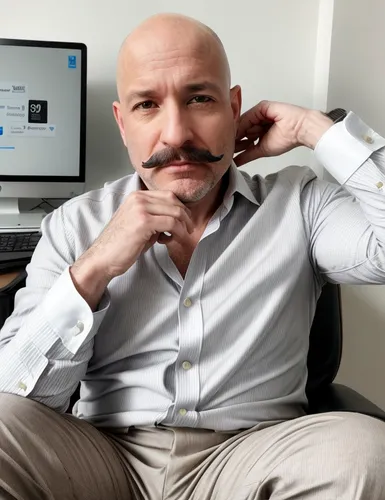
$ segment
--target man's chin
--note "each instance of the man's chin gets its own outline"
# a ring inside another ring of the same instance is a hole
[[[176,190],[176,191],[172,190],[177,198],[183,203],[186,204],[196,203],[200,201],[206,197],[204,196],[207,196],[211,189],[206,187],[206,188],[189,192]]]
[[[203,199],[211,190],[213,186],[212,186],[206,182],[199,181],[188,182],[193,180],[191,179],[180,179],[170,183],[169,186],[162,188],[163,189],[172,191],[179,200],[183,203],[194,203],[199,201]]]
[[[175,195],[182,203],[187,204],[195,203],[200,201],[208,194],[207,190],[203,192],[201,191],[190,193],[182,192],[173,190],[173,191]]]

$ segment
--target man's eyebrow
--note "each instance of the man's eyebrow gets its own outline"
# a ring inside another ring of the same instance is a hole
[[[217,92],[215,93],[220,93],[220,86],[212,82],[207,81],[203,81],[201,82],[187,84],[185,87],[186,90],[193,93],[193,92],[208,91],[206,90]]]
[[[136,90],[129,93],[126,98],[126,101],[129,102],[133,100],[144,99],[152,99],[156,98],[157,94],[154,90],[150,89],[145,89],[147,90]]]

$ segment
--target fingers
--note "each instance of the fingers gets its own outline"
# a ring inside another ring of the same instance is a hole
[[[256,146],[252,145],[244,151],[236,156],[234,159],[235,164],[239,167],[251,161],[264,157],[265,155],[262,149],[258,143]]]
[[[255,141],[262,133],[264,133],[266,125],[262,123],[258,124],[251,125],[247,129],[243,135],[241,135],[238,130],[237,136],[238,141],[239,140],[245,138],[252,139],[252,137]]]
[[[152,203],[150,202],[144,206],[145,209],[148,214],[156,216],[162,216],[166,217],[166,222],[167,220],[169,225],[171,222],[169,219],[177,220],[181,223],[185,223],[187,230],[190,234],[194,231],[194,225],[191,219],[190,214],[190,210],[186,207],[182,207],[178,205],[173,205],[158,203]],[[160,232],[167,231],[169,229],[165,229]],[[154,228],[158,231],[158,227]]]
[[[236,140],[234,153],[238,153],[245,150],[254,145],[254,140],[248,139],[243,139],[245,140],[237,141]]]
[[[264,100],[259,103],[255,106],[241,115],[237,133],[236,139],[241,139],[245,137],[249,137],[250,133],[254,133],[253,132],[254,127],[262,126],[274,122],[274,118],[271,112],[275,106],[273,102]]]
[[[183,204],[171,191],[137,191],[131,195],[130,200],[127,197],[127,203],[134,203],[137,208],[137,213],[141,214],[144,218],[146,215],[155,216],[164,216],[173,218],[186,225],[184,226],[190,234],[194,231],[194,225],[191,218],[191,210]],[[157,226],[154,230],[158,231]],[[163,230],[168,232],[168,229]]]
[[[261,141],[264,135],[271,129],[272,123],[265,124],[255,125],[248,130],[246,134],[247,139],[237,139],[235,143],[235,153],[239,152],[244,151],[254,145],[257,140]]]
[[[236,140],[239,140],[244,138],[247,134],[248,129],[253,127],[255,124],[253,120],[254,120],[253,113],[252,115],[252,110],[249,110],[249,111],[245,113],[241,116],[236,136]]]
[[[166,243],[173,239],[175,236],[179,236],[180,240],[185,238],[187,225],[179,220],[171,216],[166,216],[162,215],[160,216],[154,216],[153,221],[153,226],[155,230],[159,235],[157,241],[160,243]]]
[[[258,124],[255,124],[251,126],[243,133],[238,130],[236,137],[236,142],[246,139],[255,141],[260,138],[265,134],[266,134],[273,124],[272,122],[268,122],[264,120],[264,121]]]

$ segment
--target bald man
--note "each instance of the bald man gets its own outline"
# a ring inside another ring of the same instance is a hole
[[[385,206],[382,186],[385,178],[385,141],[352,113],[336,112],[334,121],[321,112],[275,102],[263,101],[241,117],[240,86],[231,87],[229,66],[221,41],[208,27],[180,15],[161,15],[148,19],[125,40],[119,56],[117,82],[119,101],[113,104],[114,114],[135,173],[68,202],[43,220],[42,237],[29,266],[26,287],[17,294],[15,309],[0,334],[0,498],[24,500],[80,499],[169,500],[308,500],[380,500],[385,498],[385,430],[382,421],[350,412],[306,415],[306,365],[309,333],[317,301],[324,282],[385,284]],[[320,180],[308,168],[290,167],[265,179],[259,176],[251,178],[236,167],[256,158],[281,154],[302,144],[315,150],[316,157],[342,185],[333,185]],[[65,412],[80,381],[80,397],[70,414]]]

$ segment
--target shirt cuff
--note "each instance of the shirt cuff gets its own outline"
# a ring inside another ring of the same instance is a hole
[[[372,153],[385,146],[385,139],[368,126],[356,115],[351,111],[344,120],[334,125],[329,129],[325,133],[318,142],[315,148],[315,154],[317,159],[340,184],[345,184],[348,180],[364,162],[368,160]]]
[[[107,290],[103,296],[97,311],[93,313],[88,304],[78,292],[75,287],[71,278],[68,267],[47,294],[43,304],[45,319],[51,327],[60,338],[64,346],[71,352],[75,354],[83,344],[89,341],[96,333],[107,311],[110,304],[110,297]]]

